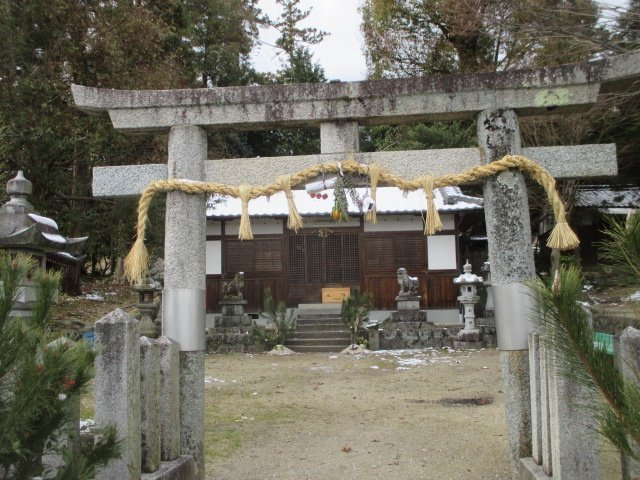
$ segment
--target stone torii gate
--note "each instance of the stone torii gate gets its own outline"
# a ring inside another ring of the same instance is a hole
[[[92,113],[108,112],[114,127],[124,132],[157,131],[168,132],[168,164],[94,168],[94,196],[139,195],[150,180],[181,179],[232,184],[264,184],[280,175],[295,172],[314,164],[344,160],[345,154],[353,153],[357,162],[376,163],[405,178],[421,174],[439,175],[460,172],[474,166],[497,160],[507,154],[520,154],[539,162],[558,178],[599,177],[617,174],[615,145],[592,145],[567,147],[521,148],[517,116],[579,111],[593,105],[599,93],[621,90],[640,77],[640,54],[634,53],[595,62],[542,69],[470,75],[435,76],[388,80],[322,84],[278,85],[163,91],[125,91],[72,86],[75,103],[80,109]],[[535,276],[526,189],[521,172],[507,171],[484,182],[485,211],[493,284],[498,340],[503,375],[507,424],[514,475],[517,479],[518,459],[531,455],[531,422],[528,363],[529,299],[522,284]],[[181,343],[180,390],[181,453],[193,455],[199,468],[198,478],[204,478],[205,223],[205,196],[170,191],[166,204],[164,320],[163,333]],[[358,153],[358,126],[476,118],[479,148],[397,152]],[[320,127],[321,155],[207,161],[207,130],[256,130],[294,127]]]

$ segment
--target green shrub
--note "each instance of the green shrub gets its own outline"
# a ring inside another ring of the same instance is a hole
[[[352,344],[359,344],[361,338],[365,338],[363,325],[368,316],[369,312],[373,307],[371,294],[367,293],[362,293],[355,287],[350,290],[350,296],[342,301],[341,312],[341,317],[344,324],[349,328],[351,335],[351,340]]]
[[[263,306],[263,311],[260,313],[269,320],[269,324],[265,327],[253,325],[252,334],[256,342],[260,344],[268,351],[278,345],[283,345],[292,336],[295,331],[295,320],[293,311],[287,312],[287,306],[282,302],[276,303],[270,289],[266,288],[264,293]]]

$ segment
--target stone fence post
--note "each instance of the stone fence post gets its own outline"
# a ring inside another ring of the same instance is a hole
[[[552,478],[556,480],[599,480],[600,472],[597,421],[594,410],[591,406],[593,392],[558,373],[558,359],[554,352],[544,346],[538,333],[530,333],[529,338],[529,353],[531,380],[532,457],[520,459],[520,479],[539,480]]]
[[[141,406],[141,466],[143,472],[155,472],[160,466],[160,390],[161,386],[160,373],[160,348],[153,340],[144,336],[139,339],[140,345],[140,368]]]
[[[633,327],[629,327],[614,336],[613,342],[613,346],[616,365],[627,381],[631,381],[638,385],[640,384],[638,376],[640,372],[640,330]],[[623,480],[630,480],[640,478],[640,462],[634,459],[622,454],[621,458],[622,476]],[[640,453],[640,447],[636,444],[631,444],[636,453]]]
[[[166,461],[175,460],[180,454],[180,386],[179,382],[180,368],[180,345],[164,335],[156,340],[160,350],[160,376],[161,380],[160,399],[161,448],[161,460]]]
[[[95,384],[95,421],[98,428],[114,425],[122,442],[121,447],[122,455],[120,459],[113,460],[95,476],[97,480],[139,480],[141,473],[141,441],[140,430],[141,418],[140,395],[140,354],[138,322],[120,309],[116,309],[95,323],[95,339],[98,352],[95,362],[96,367]]]

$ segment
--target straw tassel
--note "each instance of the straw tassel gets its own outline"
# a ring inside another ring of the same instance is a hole
[[[550,204],[551,204],[556,223],[547,241],[548,247],[562,251],[576,249],[580,243],[578,238],[569,225],[566,219],[566,213],[564,205],[555,187],[555,179],[549,175],[544,175],[542,172],[539,176],[541,179],[541,184],[545,189]]]
[[[251,185],[244,184],[240,185],[238,189],[240,198],[242,203],[242,207],[239,231],[238,239],[242,240],[253,240],[253,235],[251,229],[251,225],[248,210],[248,203],[250,198],[251,190],[252,189]]]
[[[371,194],[371,198],[374,202],[374,204],[370,211],[364,216],[366,220],[373,224],[377,224],[377,187],[379,182],[381,171],[381,167],[375,163],[369,166],[369,171]]]
[[[548,247],[562,251],[576,249],[579,245],[579,240],[577,236],[573,231],[566,220],[564,212],[562,213],[557,220],[555,225],[548,239],[547,244]]]
[[[140,284],[148,270],[148,252],[143,237],[138,237],[134,243],[130,251],[125,258],[124,263],[124,269],[125,277],[129,282],[131,284]]]
[[[424,232],[425,235],[432,235],[441,230],[442,228],[442,223],[435,204],[433,191],[435,187],[435,179],[430,175],[426,175],[428,176],[422,177],[424,193],[426,198],[426,210],[427,208]]]
[[[123,262],[125,278],[132,284],[136,284],[141,283],[148,270],[148,252],[144,242],[146,229],[146,224],[148,220],[148,211],[152,200],[156,192],[162,189],[161,182],[156,181],[149,184],[143,192],[139,201],[137,212],[138,216],[136,230],[136,239],[132,247]]]
[[[284,192],[287,199],[288,211],[289,212],[287,225],[290,230],[294,230],[296,233],[303,227],[303,222],[293,198],[291,187],[291,175],[285,175],[277,178],[276,182],[280,189]]]

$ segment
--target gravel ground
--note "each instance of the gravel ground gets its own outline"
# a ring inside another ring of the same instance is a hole
[[[206,457],[207,479],[362,479],[508,479],[510,475],[498,355],[495,350],[464,352],[414,350],[374,352],[360,356],[329,354],[300,354],[284,356],[254,355],[208,355],[206,365]]]
[[[255,480],[260,479],[301,480],[341,480],[370,478],[379,480],[510,479],[501,374],[497,350],[464,351],[428,350],[383,351],[356,356],[335,354],[253,355],[208,355],[206,361],[206,478],[213,480]],[[619,458],[609,445],[603,444],[601,456],[601,479],[606,480],[621,479]]]

